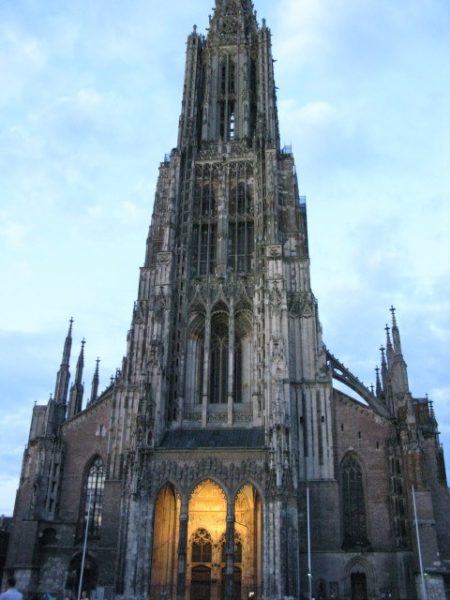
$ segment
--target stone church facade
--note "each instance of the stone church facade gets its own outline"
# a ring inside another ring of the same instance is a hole
[[[280,147],[270,29],[258,24],[251,0],[217,0],[206,38],[195,29],[188,38],[184,91],[177,146],[161,164],[152,219],[124,361],[108,388],[98,394],[98,363],[88,403],[83,404],[84,343],[70,385],[71,321],[54,392],[47,405],[34,407],[17,497],[7,563],[28,595],[47,591],[59,598],[78,587],[85,531],[88,539],[83,588],[98,598],[205,600],[260,598],[266,600],[308,597],[310,580],[315,599],[416,599],[420,592],[418,549],[413,506],[413,485],[429,598],[444,598],[450,582],[450,501],[436,419],[429,399],[412,397],[394,309],[375,389],[367,389],[324,345],[316,300],[311,289],[306,206],[299,193],[293,155]],[[311,578],[308,574],[307,489],[310,497]],[[348,395],[332,386],[336,380],[350,390]]]

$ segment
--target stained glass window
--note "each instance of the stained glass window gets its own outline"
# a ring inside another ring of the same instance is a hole
[[[101,458],[96,458],[89,470],[87,477],[85,491],[85,500],[84,521],[85,525],[89,515],[88,532],[90,537],[97,537],[100,532],[102,521],[103,502],[105,478],[104,464]]]
[[[362,470],[354,456],[347,456],[342,463],[342,483],[344,534],[344,548],[361,547],[367,547],[369,544],[367,534],[367,528],[363,480]]]

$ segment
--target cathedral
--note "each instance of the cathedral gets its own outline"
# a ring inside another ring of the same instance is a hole
[[[27,599],[46,592],[59,599],[74,597],[82,590],[91,598],[133,600],[270,600],[314,598],[318,600],[427,600],[450,598],[450,498],[436,419],[430,399],[412,396],[396,312],[392,307],[375,388],[368,388],[325,347],[317,303],[311,287],[306,204],[300,193],[291,148],[281,148],[270,31],[264,20],[259,23],[251,0],[217,0],[205,36],[194,28],[187,41],[185,76],[177,145],[160,165],[153,213],[123,362],[106,390],[99,392],[98,362],[88,399],[83,388],[84,342],[71,380],[72,320],[65,341],[54,392],[47,404],[34,406],[28,442],[24,454],[5,570],[14,574]]]

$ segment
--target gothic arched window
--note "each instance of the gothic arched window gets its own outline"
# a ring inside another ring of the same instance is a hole
[[[237,210],[238,214],[245,214],[247,211],[247,205],[246,201],[247,191],[247,187],[245,183],[241,182],[238,185],[238,197]]]
[[[204,529],[198,529],[194,534],[192,538],[192,562],[197,563],[210,563],[212,560],[212,540],[210,534]]]
[[[202,192],[202,215],[207,216],[212,215],[215,211],[215,196],[214,189],[209,185],[204,185]]]
[[[221,92],[224,96],[225,95],[227,91],[227,79],[226,75],[227,71],[226,63],[226,59],[225,57],[222,61],[220,72],[220,80]]]
[[[242,403],[242,388],[243,358],[243,353],[242,342],[241,337],[237,335],[235,340],[234,363],[234,391],[233,389],[234,401],[236,403]]]
[[[230,94],[235,94],[236,90],[236,68],[235,64],[233,60],[230,60],[229,65],[229,90],[228,90]]]
[[[227,403],[228,380],[228,350],[229,346],[228,331],[228,323],[220,318],[220,321],[213,323],[211,338],[210,367],[210,403],[215,404],[223,404]]]
[[[192,272],[193,276],[203,276],[214,273],[216,261],[217,230],[216,225],[211,223],[202,225],[196,224],[193,226],[192,237],[192,252],[191,256],[192,264]]]
[[[232,270],[239,273],[251,272],[254,247],[253,200],[252,184],[246,182],[251,172],[245,164],[240,166],[230,169],[230,178],[234,179],[230,187],[228,207],[229,215],[228,254],[228,267]]]
[[[363,476],[361,467],[354,456],[350,455],[343,460],[341,467],[343,510],[344,540],[343,545],[344,549],[359,547],[367,547],[369,544],[368,540],[363,480]]]
[[[228,265],[234,272],[243,273],[251,271],[251,266],[254,249],[254,228],[253,221],[240,221],[236,220],[235,222],[230,222],[229,226],[228,249]]]
[[[99,535],[102,522],[103,501],[105,478],[105,471],[103,462],[101,458],[97,457],[92,463],[88,471],[85,484],[84,505],[84,528],[89,517],[88,532],[91,537],[95,537]]]

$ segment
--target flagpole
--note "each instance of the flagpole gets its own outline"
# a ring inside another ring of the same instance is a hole
[[[308,588],[309,600],[312,600],[312,572],[311,549],[311,538],[310,515],[310,489],[308,484],[306,489],[307,497],[307,539],[308,561]]]
[[[88,510],[85,528],[84,537],[82,556],[81,569],[80,574],[78,591],[77,600],[80,600],[81,598],[83,584],[85,563],[86,559],[87,546],[89,526],[90,517],[92,500],[92,490],[88,490],[89,496]]]
[[[413,505],[415,521],[418,552],[421,577],[422,597],[423,600],[427,600],[428,596],[427,595],[426,585],[424,573],[421,545],[419,529],[417,511],[416,501],[415,494],[415,489],[412,485],[412,493]]]

